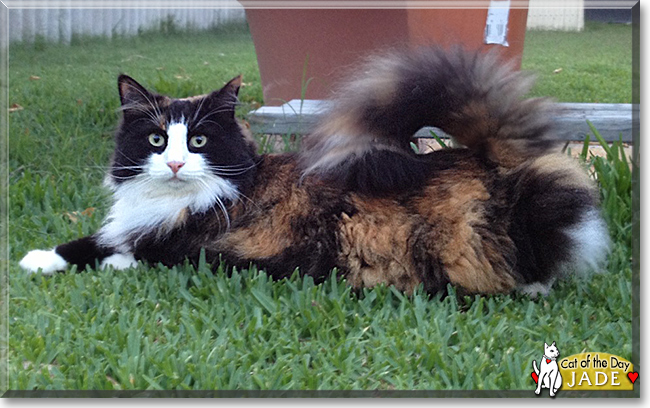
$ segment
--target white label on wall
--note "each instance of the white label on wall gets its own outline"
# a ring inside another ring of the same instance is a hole
[[[485,38],[484,40],[486,44],[499,44],[505,46],[509,45],[507,41],[508,20],[510,5],[510,0],[491,0],[489,6],[485,31]]]

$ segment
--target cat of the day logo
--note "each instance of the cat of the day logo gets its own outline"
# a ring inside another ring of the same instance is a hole
[[[553,398],[558,391],[588,390],[631,391],[639,377],[638,373],[634,371],[633,364],[621,357],[612,354],[601,352],[582,353],[569,356],[559,360],[560,352],[554,341],[550,345],[544,342],[544,354],[538,364],[536,360],[532,361],[533,371],[531,376],[535,382],[535,394],[540,395],[544,389],[548,389],[549,395]]]

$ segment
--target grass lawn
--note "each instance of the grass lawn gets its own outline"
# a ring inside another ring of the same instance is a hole
[[[210,91],[240,73],[244,74],[241,115],[261,101],[262,94],[252,42],[246,30],[234,28],[227,32],[162,36],[150,34],[128,40],[78,40],[70,47],[40,43],[35,46],[14,45],[10,49],[10,117],[9,256],[9,337],[8,372],[10,389],[463,389],[530,390],[532,396],[531,361],[541,357],[544,342],[556,341],[563,356],[588,351],[603,351],[631,359],[631,196],[629,169],[616,149],[608,159],[590,158],[599,177],[606,217],[615,243],[607,271],[586,281],[571,279],[558,283],[547,298],[535,300],[520,295],[466,298],[428,296],[418,292],[408,298],[384,285],[356,295],[334,277],[317,287],[308,277],[272,282],[254,267],[225,276],[223,265],[214,275],[207,265],[168,268],[154,265],[123,271],[70,271],[50,277],[26,275],[17,262],[30,249],[47,248],[96,231],[108,209],[108,195],[100,185],[113,147],[112,136],[118,117],[117,74],[123,72],[162,92],[180,96]],[[528,33],[523,67],[539,72],[541,81],[532,93],[574,102],[631,102],[631,26],[588,25],[586,33]]]
[[[537,83],[530,95],[535,96],[550,96],[561,102],[616,103],[632,103],[632,26],[586,22],[585,31],[577,33],[569,33],[546,31],[529,31],[526,36],[522,65],[522,69],[534,72],[537,76]]]

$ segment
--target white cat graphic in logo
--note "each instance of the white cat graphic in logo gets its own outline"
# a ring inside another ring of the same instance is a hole
[[[545,341],[544,346],[545,351],[538,369],[536,360],[532,361],[534,372],[532,373],[532,377],[538,385],[535,390],[535,394],[539,395],[542,388],[548,388],[550,396],[554,397],[556,393],[562,384],[562,379],[557,361],[556,360],[560,354],[554,342],[549,346]]]

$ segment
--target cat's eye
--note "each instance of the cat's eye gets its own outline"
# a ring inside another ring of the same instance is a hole
[[[196,135],[198,136],[193,136],[190,140],[190,144],[191,146],[196,148],[200,148],[206,145],[207,141],[207,137],[202,135]]]
[[[148,138],[150,144],[154,146],[155,147],[160,147],[164,145],[165,141],[165,139],[161,136],[157,134],[150,134]]]

